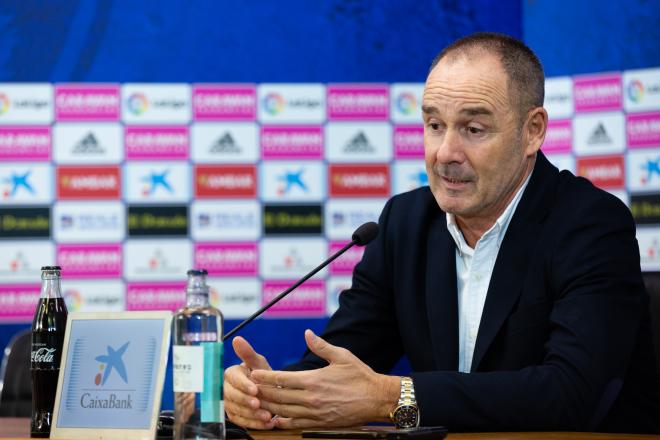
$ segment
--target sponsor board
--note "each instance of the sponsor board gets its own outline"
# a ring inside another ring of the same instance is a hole
[[[258,120],[263,123],[281,123],[294,124],[298,123],[321,124],[326,118],[325,86],[321,84],[261,84],[257,86],[258,102]]]
[[[126,227],[125,206],[120,202],[95,202],[58,202],[53,206],[52,229],[54,239],[59,243],[107,243],[120,242],[126,235]]]
[[[327,290],[326,311],[328,316],[334,314],[339,307],[339,297],[342,292],[350,288],[352,280],[351,277],[341,276],[335,276],[326,281]]]
[[[238,197],[251,198],[256,196],[257,188],[257,175],[255,165],[196,165],[194,169],[195,177],[195,197],[200,199],[207,198],[227,198]]]
[[[553,78],[546,78],[545,83],[545,89],[544,106],[550,119],[557,119],[570,118],[573,114],[574,110],[573,101],[573,82],[571,77],[555,77]]]
[[[392,159],[392,128],[389,123],[369,122],[339,122],[337,123],[328,123],[325,128],[327,141],[326,150],[326,159],[331,162],[346,162],[350,163],[371,162],[386,162]]]
[[[244,201],[196,201],[192,203],[190,219],[192,238],[197,241],[242,241],[257,240],[261,235],[261,204],[255,200],[246,200]]]
[[[293,161],[281,162],[263,162],[260,166],[260,175],[259,182],[261,199],[268,202],[279,201],[313,202],[322,200],[326,196],[325,177],[326,169],[324,164],[320,162],[304,161]]]
[[[53,132],[53,158],[56,163],[63,164],[119,164],[124,157],[121,125],[108,123],[95,124],[85,123],[59,123],[54,125]]]
[[[626,143],[625,134],[625,119],[623,113],[619,112],[612,112],[610,113],[598,113],[578,115],[574,118],[573,126],[574,130],[574,150],[577,155],[597,155],[621,153],[624,151]]]
[[[121,185],[120,170],[118,166],[59,166],[56,170],[57,192],[58,199],[64,200],[79,199],[120,199]]]
[[[392,193],[397,194],[409,191],[429,184],[424,161],[422,160],[413,161],[409,160],[401,160],[394,163],[392,168],[393,178],[393,184]]]
[[[394,133],[393,137],[394,153],[396,159],[411,159],[424,158],[424,129],[422,125],[400,125],[394,126]]]
[[[365,247],[353,246],[330,264],[329,271],[331,276],[338,275],[351,275],[356,264],[361,261]],[[329,243],[329,256],[340,250],[349,243],[346,241],[334,241]]]
[[[549,120],[545,137],[544,142],[541,148],[544,153],[552,154],[559,153],[571,153],[573,141],[572,124],[572,119],[566,119],[564,120]]]
[[[199,267],[204,268],[209,272],[210,276],[256,276],[258,272],[258,257],[257,246],[255,242],[244,242],[242,243],[196,243],[194,250],[194,267]]]
[[[348,200],[344,199],[336,200],[331,199],[327,201],[325,208],[325,228],[326,236],[333,240],[346,240],[350,239],[355,230],[364,223],[372,221],[377,222],[387,199],[368,199]]]
[[[0,161],[49,161],[51,156],[51,144],[52,142],[50,126],[0,126]]]
[[[0,209],[0,239],[44,238],[48,238],[51,234],[50,215],[50,207],[4,207]]]
[[[0,83],[0,124],[50,124],[53,120],[53,86],[50,84],[36,83]]]
[[[55,115],[57,121],[118,121],[120,110],[120,89],[118,85],[104,84],[68,84],[55,86]]]
[[[660,227],[638,227],[636,234],[640,251],[640,264],[642,271],[660,271]]]
[[[36,284],[0,285],[0,323],[6,324],[9,323],[28,323],[32,321],[40,295],[40,285],[38,281]]]
[[[589,157],[577,158],[577,174],[590,180],[594,185],[604,189],[623,188],[625,185],[625,171],[624,158],[621,154],[616,156]]]
[[[398,123],[421,123],[422,119],[421,107],[424,85],[423,83],[395,83],[390,86],[390,116],[393,122]]]
[[[627,140],[629,148],[660,147],[660,111],[653,113],[630,114],[626,115],[626,128]]]
[[[621,73],[604,73],[606,74],[586,75],[576,76],[573,80],[573,92],[575,111],[580,112],[618,110],[622,109],[623,99]]]
[[[546,157],[551,163],[561,171],[565,170],[569,171],[574,174],[576,173],[575,157],[570,154],[547,154]]]
[[[55,248],[54,244],[48,241],[17,241],[13,242],[0,242],[0,283],[41,283],[41,267],[53,265],[55,258]]]
[[[331,164],[329,167],[329,193],[331,197],[389,197],[390,193],[390,169],[388,165],[384,164],[342,165]]]
[[[633,150],[628,152],[626,156],[626,165],[627,187],[629,191],[649,192],[650,191],[660,191],[660,148],[653,149]]]
[[[263,224],[265,236],[289,235],[312,234],[322,234],[323,230],[323,206],[319,204],[313,205],[288,205],[278,204],[270,205],[266,204],[263,208]]]
[[[76,280],[67,279],[63,277],[62,284],[62,294],[66,304],[69,313],[74,312],[102,312],[121,311],[125,310],[125,287],[122,281],[114,279]]]
[[[126,284],[126,311],[132,311],[155,310],[166,310],[175,311],[184,306],[186,301],[186,284],[183,280],[182,282],[154,282],[150,283],[130,282]],[[185,279],[185,273],[179,276]]]
[[[129,83],[123,85],[121,90],[122,104],[122,120],[127,124],[187,124],[191,119],[192,114],[191,103],[191,87],[187,84],[143,84]]]
[[[326,289],[324,280],[310,280],[300,286],[293,292],[285,297],[265,312],[265,316],[276,317],[320,317],[326,315]],[[262,305],[265,305],[273,299],[283,291],[286,290],[293,281],[279,281],[269,280],[263,282],[263,292]]]
[[[170,126],[166,127],[148,126],[126,126],[125,131],[124,145],[127,159],[148,160],[155,160],[159,159],[168,160],[183,160],[188,158],[189,152],[189,135],[187,126]]]
[[[266,279],[292,279],[302,277],[327,258],[327,241],[322,238],[299,238],[295,239],[289,238],[264,238],[259,243],[259,255],[260,275]],[[314,278],[320,278],[325,276],[326,270],[324,267]]]
[[[343,120],[385,120],[389,119],[389,89],[388,85],[372,84],[332,84],[327,86],[327,108],[328,120],[332,121]]]
[[[627,112],[631,112],[655,110],[660,110],[660,68],[652,68],[648,69],[630,70],[623,72],[623,79],[624,107]]]
[[[660,225],[660,194],[637,195],[633,194],[630,198],[629,206],[636,224],[655,224]]]
[[[30,165],[23,163],[12,163],[14,164],[3,163],[0,167],[0,206],[4,205],[45,204],[53,202],[53,178],[52,167],[46,164],[37,163]]]
[[[260,135],[262,159],[322,159],[323,155],[324,139],[323,129],[320,125],[302,126],[290,126],[262,126]]]
[[[229,121],[246,121],[255,120],[257,100],[256,93],[256,86],[252,84],[236,84],[232,85],[228,84],[195,84],[192,89],[193,119],[196,121],[216,121],[220,120]]]
[[[59,244],[57,247],[57,254],[56,259],[57,263],[62,269],[62,278],[120,278],[122,274],[122,256],[120,244]]]
[[[161,236],[177,236],[184,237],[188,235],[188,205],[169,205],[167,206],[128,206],[127,223],[128,237]]]
[[[223,315],[225,319],[244,319],[256,312],[261,306],[261,282],[255,278],[226,278],[228,277],[217,278],[209,277],[206,282],[210,287],[210,299],[211,305],[222,310]]]
[[[191,128],[191,158],[195,163],[255,163],[259,157],[259,131],[256,123],[237,123],[194,123]]]
[[[187,271],[192,265],[192,243],[186,239],[170,239],[148,240],[126,241],[123,246],[124,264],[124,278],[130,281],[168,281],[185,280]]]
[[[140,163],[129,163],[124,166],[124,197],[128,203],[184,203],[190,201],[191,195],[190,168],[187,163],[173,162],[144,162]]]

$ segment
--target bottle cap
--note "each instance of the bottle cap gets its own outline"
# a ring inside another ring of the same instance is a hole
[[[41,271],[61,271],[61,267],[59,266],[43,266],[42,268],[41,266]]]
[[[205,269],[191,269],[187,271],[187,275],[190,276],[204,276],[208,275],[208,271]]]

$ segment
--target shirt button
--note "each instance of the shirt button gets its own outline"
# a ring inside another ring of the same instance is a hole
[[[475,278],[477,281],[481,281],[482,280],[482,276],[481,274],[477,274],[476,273]]]

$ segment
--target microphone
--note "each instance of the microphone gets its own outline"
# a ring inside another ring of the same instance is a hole
[[[273,299],[252,315],[229,332],[223,337],[223,341],[228,339],[241,329],[275,304],[295,289],[333,261],[349,249],[354,245],[363,246],[369,243],[378,235],[379,229],[378,225],[374,222],[367,222],[358,227],[352,235],[352,241],[327,259],[322,263],[307,274],[286,290]]]

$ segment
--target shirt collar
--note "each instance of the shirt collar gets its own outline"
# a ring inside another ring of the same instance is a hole
[[[485,237],[495,233],[497,234],[497,246],[499,247],[504,238],[506,231],[523,193],[527,186],[532,174],[533,170],[527,177],[523,184],[519,189],[504,211],[487,232],[481,237],[479,241]],[[454,241],[461,256],[465,255],[472,256],[474,251],[466,242],[462,233],[456,222],[455,216],[450,213],[446,213],[447,228]]]

